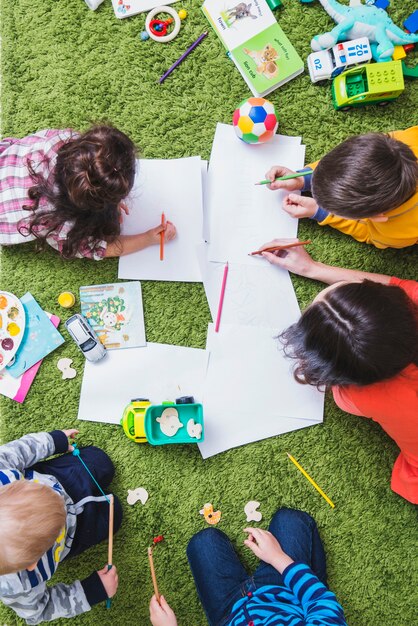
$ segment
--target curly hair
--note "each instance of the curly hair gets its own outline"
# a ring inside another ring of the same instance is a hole
[[[19,232],[24,235],[32,234],[37,238],[39,249],[45,247],[47,237],[66,222],[72,223],[61,253],[66,258],[74,257],[83,241],[88,240],[92,242],[94,251],[103,239],[109,243],[116,241],[120,233],[120,226],[118,205],[129,193],[134,183],[136,164],[136,147],[128,136],[114,127],[107,125],[97,125],[82,134],[71,138],[60,147],[57,153],[56,165],[51,174],[46,177],[36,172],[32,162],[26,163],[35,184],[28,189],[28,197],[35,202],[31,205],[27,205],[22,208],[32,211],[30,219],[19,226]],[[40,207],[40,199],[46,199],[51,208],[47,211]]]
[[[360,283],[346,283],[336,287],[324,295],[322,299],[311,304],[303,313],[299,321],[288,328],[279,337],[285,354],[296,361],[294,376],[298,382],[319,387],[353,385],[364,386],[392,378],[398,374],[410,364],[418,365],[418,308],[401,288],[365,280]]]

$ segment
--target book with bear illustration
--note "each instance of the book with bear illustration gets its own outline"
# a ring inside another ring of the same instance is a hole
[[[225,46],[230,57],[234,62],[254,96],[264,96],[303,72],[304,65],[302,60],[276,20],[266,0],[251,0],[234,4],[234,0],[206,0],[201,8]]]

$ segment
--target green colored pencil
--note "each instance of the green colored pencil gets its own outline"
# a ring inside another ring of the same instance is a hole
[[[274,181],[266,180],[261,181],[257,183],[254,184],[256,185],[260,185],[271,184],[272,182],[284,180],[288,180],[299,177],[308,175],[312,173],[311,171],[305,171],[303,172],[299,172],[292,174],[286,175],[281,177],[277,177]]]

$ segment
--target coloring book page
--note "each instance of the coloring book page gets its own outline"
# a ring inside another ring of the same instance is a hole
[[[80,296],[81,312],[86,318],[104,346],[109,349],[140,347],[146,345],[141,286],[139,281],[107,284],[80,287]]]
[[[160,261],[159,245],[154,245],[140,251],[120,257],[118,274],[118,278],[191,282],[202,281],[195,247],[202,242],[203,216],[202,167],[200,156],[181,159],[161,160],[138,160],[138,173],[132,190],[127,200],[130,212],[123,220],[121,235],[130,235],[144,232],[159,225],[163,211],[166,218],[177,227],[177,238],[164,244],[164,260]]]

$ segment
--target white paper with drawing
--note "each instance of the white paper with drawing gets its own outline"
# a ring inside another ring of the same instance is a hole
[[[125,407],[134,398],[149,398],[152,403],[160,403],[166,400],[174,401],[178,396],[193,395],[197,402],[201,401],[203,385],[207,363],[207,354],[205,350],[155,343],[148,343],[146,348],[132,348],[128,350],[108,352],[104,359],[96,363],[86,361],[84,371],[78,415],[78,419],[119,424]]]
[[[159,246],[155,245],[135,253],[120,257],[118,278],[191,282],[202,280],[196,255],[196,245],[202,242],[203,212],[202,203],[202,168],[200,156],[190,158],[166,160],[139,160],[139,171],[132,191],[127,200],[130,211],[129,215],[124,217],[122,228],[122,235],[130,235],[144,232],[160,224],[163,211],[166,219],[174,223],[177,229],[177,238],[164,244],[164,260],[160,262]]]
[[[323,416],[324,395],[315,388],[298,384],[294,379],[291,370],[292,363],[284,357],[275,338],[280,331],[280,327],[271,328],[222,324],[219,333],[215,333],[213,324],[209,325],[207,347],[210,354],[204,389],[203,401],[205,414],[205,440],[199,447],[204,458],[241,445],[322,422]]]
[[[257,264],[253,266],[230,263],[222,311],[222,323],[274,327],[279,323],[284,327],[290,325],[298,318],[300,311],[290,278],[289,273],[281,268],[274,267],[265,262],[263,267]],[[209,246],[203,243],[198,249],[198,256],[206,295],[213,320],[216,319],[225,264],[208,261]]]
[[[286,194],[281,191],[271,192],[265,185],[257,186],[256,182],[264,179],[265,173],[273,164],[280,164],[296,171],[304,166],[304,146],[293,145],[288,142],[253,146],[238,141],[232,126],[218,123],[212,150],[209,168],[209,186],[211,193],[208,203],[208,210],[210,217],[210,260],[221,262],[227,261],[247,264],[262,263],[262,259],[250,259],[247,255],[275,237],[292,238],[297,236],[298,222],[282,210],[281,205]]]

